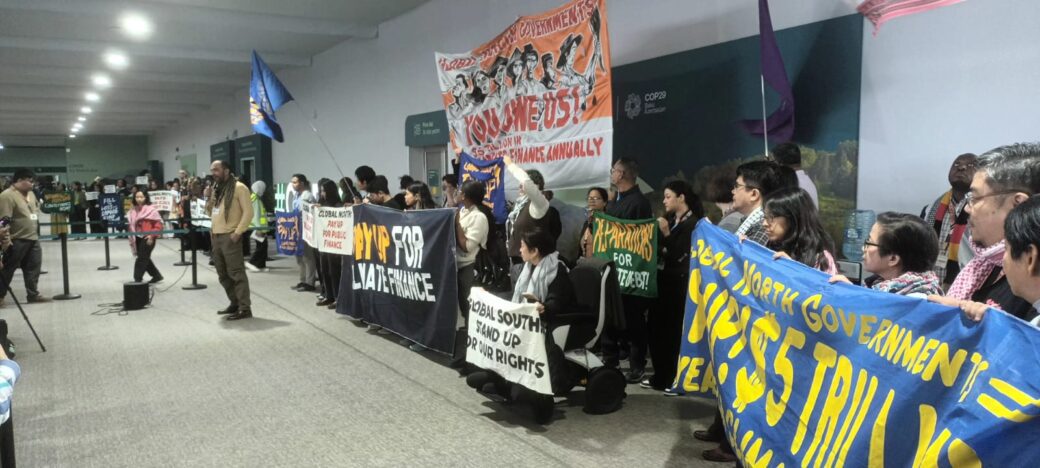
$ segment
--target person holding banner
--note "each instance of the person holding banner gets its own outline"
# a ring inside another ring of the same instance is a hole
[[[441,207],[445,208],[456,207],[458,204],[456,199],[459,188],[458,181],[458,176],[455,174],[447,174],[442,177],[441,186],[442,191],[444,194],[444,200]]]
[[[70,232],[68,223],[69,221],[69,215],[61,212],[56,212],[51,215],[51,222],[54,223],[51,227],[51,234],[54,235],[67,234]],[[66,184],[58,182],[54,190],[59,193],[63,193],[67,191]]]
[[[253,216],[252,209],[249,199],[249,189],[232,175],[230,164],[222,160],[212,162],[211,171],[215,184],[212,197],[207,201],[206,212],[211,218],[212,258],[221,284],[230,302],[228,307],[217,314],[227,314],[227,320],[238,320],[252,317],[249,284],[245,269],[241,246],[242,238]]]
[[[628,355],[630,367],[626,380],[630,383],[639,383],[644,379],[647,357],[648,339],[646,325],[646,311],[649,306],[649,299],[629,294],[622,294],[622,301],[625,318],[625,330],[608,329],[602,338],[602,347],[605,366],[615,368],[620,366],[622,340],[627,340],[629,351]],[[617,189],[614,197],[607,205],[606,214],[619,219],[636,220],[652,218],[653,214],[649,202],[638,187],[639,165],[635,160],[628,158],[620,158],[612,167],[610,172],[611,184]]]
[[[586,220],[581,229],[581,248],[582,256],[587,258],[592,257],[592,224],[596,212],[605,212],[608,200],[608,194],[607,190],[601,187],[593,187],[588,191],[587,198]]]
[[[91,234],[106,233],[105,223],[101,218],[100,204],[97,197],[103,192],[103,185],[98,177],[91,186],[91,192],[92,198],[88,202],[88,216],[90,220],[90,230]]]
[[[550,206],[550,202],[544,193],[544,179],[541,173],[536,170],[526,171],[514,163],[511,157],[504,156],[503,161],[508,172],[518,181],[520,186],[519,191],[520,196],[516,201],[514,208],[508,217],[507,225],[508,239],[508,252],[515,265],[523,262],[520,253],[520,241],[525,233],[536,229],[540,229],[552,236],[555,242],[562,231],[562,223],[558,211]]]
[[[1035,195],[1012,210],[1005,221],[1005,241],[1007,245],[1003,262],[1003,267],[1010,286],[1015,295],[1032,304],[1034,317],[1030,322],[1035,326],[1040,325],[1040,318],[1035,317],[1040,310],[1040,196]]]
[[[779,167],[776,163],[765,161],[753,161],[738,166],[736,181],[732,189],[733,199],[733,209],[741,213],[743,217],[736,233],[762,245],[766,245],[769,240],[763,222],[764,214],[762,210],[762,205],[766,195],[782,187],[783,183]]]
[[[310,183],[304,174],[297,173],[292,176],[290,184],[291,190],[287,192],[287,206],[293,211],[299,211],[314,204],[316,200],[309,189]],[[305,245],[304,254],[296,257],[296,262],[299,268],[299,283],[290,289],[298,291],[316,291],[315,284],[317,277],[317,257],[309,251],[310,247]]]
[[[823,226],[811,197],[805,190],[796,186],[783,188],[769,194],[764,206],[763,220],[768,241],[766,246],[777,252],[774,258],[787,258],[832,275],[837,274],[837,267],[832,253],[833,243]]]
[[[368,194],[366,201],[381,206],[398,210],[404,210],[403,206],[397,203],[393,196],[390,195],[388,182],[385,176],[377,175],[372,178],[367,184]]]
[[[156,239],[161,236],[157,234],[140,234],[138,233],[161,231],[163,227],[163,221],[158,211],[153,207],[147,190],[141,190],[134,195],[133,207],[128,214],[129,222],[129,231],[136,234],[129,237],[132,252],[135,257],[133,277],[134,281],[139,283],[143,281],[144,272],[148,272],[150,279],[149,283],[160,283],[164,278],[151,259],[151,254],[154,248]]]
[[[437,208],[436,204],[433,199],[429,188],[424,182],[413,182],[405,189],[403,197],[404,205],[406,210],[411,210],[432,209]]]
[[[863,253],[863,269],[874,275],[864,280],[864,286],[879,291],[897,294],[923,297],[942,293],[939,276],[932,271],[939,253],[938,239],[933,229],[917,216],[903,213],[884,212],[878,215],[876,221],[862,247]],[[852,284],[844,275],[836,275],[830,279],[830,283],[841,282]]]
[[[86,227],[85,223],[87,219],[87,214],[88,204],[85,191],[82,183],[77,181],[73,183],[73,203],[72,212],[69,217],[70,221],[75,224],[70,225],[72,234],[81,234],[86,233]],[[82,237],[77,237],[76,240],[82,239]]]
[[[682,180],[674,180],[665,185],[663,201],[667,216],[657,219],[661,235],[659,243],[660,269],[658,273],[658,295],[656,306],[649,312],[647,321],[649,350],[654,368],[653,376],[640,382],[640,387],[663,391],[672,386],[678,362],[688,286],[691,237],[698,221],[704,217],[703,208],[699,198],[688,183]],[[665,395],[676,395],[670,392]]]
[[[563,353],[563,344],[557,346],[553,341],[553,331],[556,327],[594,318],[591,312],[578,306],[566,264],[559,257],[554,236],[537,228],[524,233],[520,241],[520,253],[524,261],[512,298],[513,303],[534,303],[539,314],[545,325],[546,347],[552,390],[554,394],[565,394],[577,384],[577,373],[572,371]],[[538,424],[544,424],[551,419],[554,406],[553,396],[540,394],[518,385],[508,383],[498,375],[480,370],[467,377],[467,384],[476,389],[486,388],[501,395],[515,400],[526,401],[531,405],[534,419]]]
[[[489,229],[493,222],[493,215],[483,203],[485,192],[485,184],[474,180],[464,182],[460,191],[462,203],[456,214],[456,261],[458,276],[458,302],[463,320],[464,330],[468,328],[469,295],[475,280],[475,263],[477,255],[481,249],[486,249]],[[452,362],[453,367],[462,367],[465,362],[466,346],[462,346],[462,350],[456,353],[455,358]],[[460,333],[459,336],[465,337],[467,333]]]
[[[342,256],[331,252],[322,252],[318,250],[319,266],[319,274],[323,292],[315,306],[335,309],[338,295],[342,269]],[[319,189],[319,205],[323,207],[343,207],[343,202],[340,197],[337,184],[331,180],[325,179]]]

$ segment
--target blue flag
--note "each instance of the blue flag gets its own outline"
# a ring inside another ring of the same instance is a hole
[[[275,117],[275,110],[294,98],[267,65],[254,50],[252,54],[252,72],[250,86],[250,119],[253,129],[258,133],[263,134],[279,142],[284,142],[282,131]]]
[[[744,466],[1017,466],[1036,466],[1040,456],[1036,436],[1040,431],[1040,368],[1040,330],[1008,314],[990,309],[979,324],[965,318],[962,311],[917,298],[880,292],[848,284],[829,284],[827,274],[790,260],[773,260],[773,252],[753,242],[742,242],[703,219],[693,233],[684,325],[673,391],[717,397],[727,435]]]
[[[505,196],[503,179],[504,165],[501,157],[490,160],[481,160],[462,152],[459,157],[460,165],[460,184],[469,180],[475,180],[485,184],[485,194],[484,203],[492,212],[495,218],[496,224],[504,224],[508,215]]]

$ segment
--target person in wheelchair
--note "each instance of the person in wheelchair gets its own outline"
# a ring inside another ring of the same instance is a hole
[[[566,395],[585,375],[584,369],[564,357],[564,351],[581,348],[595,335],[597,317],[591,309],[577,302],[567,265],[560,259],[555,240],[546,230],[534,229],[521,234],[520,253],[524,263],[512,297],[512,301],[534,303],[546,327],[546,345],[551,383],[554,395]],[[509,400],[525,401],[531,404],[535,420],[540,423],[548,422],[552,416],[554,401],[552,396],[538,394],[521,386],[511,384],[492,372],[480,371],[470,375],[466,382],[472,387],[487,393],[497,394]],[[557,344],[554,339],[555,331],[564,326],[569,326],[563,343]]]

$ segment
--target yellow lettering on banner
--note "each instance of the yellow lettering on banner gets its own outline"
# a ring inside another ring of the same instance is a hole
[[[794,315],[794,302],[800,294],[799,292],[791,290],[785,290],[783,296],[781,303],[781,310],[789,315]]]
[[[893,325],[892,330],[887,334],[887,338],[880,354],[882,355],[891,362],[895,362],[894,357],[896,352],[899,348],[899,344],[906,333],[907,329],[899,327],[898,325]]]
[[[885,439],[887,419],[895,393],[893,390],[889,390],[888,394],[876,419],[872,430],[868,460],[868,466],[872,468],[884,468]]]
[[[390,244],[390,235],[388,229],[384,226],[378,226],[378,239],[377,239],[379,250],[378,252],[380,261],[387,263],[388,259],[387,254],[387,250]]]
[[[860,319],[861,323],[860,332],[858,339],[859,344],[867,344],[868,342],[867,336],[872,330],[872,325],[877,322],[877,317],[870,315],[863,315]]]
[[[1024,423],[1033,419],[1038,415],[1026,413],[1024,409],[1040,408],[1040,397],[1032,396],[1003,380],[995,378],[989,378],[989,386],[999,394],[1017,404],[1020,409],[1011,409],[987,393],[981,393],[977,399],[978,403],[989,412],[998,418],[1019,423]]]
[[[741,278],[731,289],[735,292],[739,291],[740,296],[746,296],[751,292],[751,288],[750,284],[752,277],[756,272],[757,268],[757,264],[751,263],[746,259],[743,264],[743,275]]]
[[[805,343],[805,334],[789,326],[774,361],[774,371],[781,379],[783,388],[779,399],[775,399],[775,393],[772,389],[767,394],[766,408],[767,423],[771,426],[775,426],[783,415],[792,392],[794,380],[794,367],[792,361],[786,356],[789,348],[802,349]]]
[[[818,332],[822,329],[823,324],[819,314],[815,309],[819,307],[822,298],[822,294],[816,294],[807,298],[802,304],[801,311],[807,326],[814,332]],[[811,313],[809,312],[810,306],[814,309]]]
[[[971,359],[973,366],[969,375],[962,387],[959,402],[963,402],[973,387],[980,373],[988,369],[988,362],[984,360],[979,353],[973,353]]]
[[[715,384],[714,373],[711,366],[705,366],[705,360],[702,358],[692,358],[684,356],[680,359],[679,368],[676,379],[676,385],[678,385],[678,380],[683,370],[686,370],[685,377],[681,383],[683,388],[687,392],[697,392],[702,391],[706,392],[714,389]],[[705,373],[698,384],[693,381],[701,376],[701,370],[704,366]]]
[[[748,368],[742,368],[738,371],[735,383],[736,399],[733,403],[733,407],[738,413],[742,413],[748,405],[758,400],[764,395],[766,386],[765,375],[765,352],[769,341],[777,341],[780,336],[779,323],[774,314],[769,314],[755,321],[751,327],[750,338],[752,359],[756,368],[748,375]]]
[[[818,450],[821,460],[829,450],[832,438],[835,434],[842,411],[848,401],[851,384],[852,366],[850,360],[844,356],[839,356],[834,376],[830,384],[830,389],[826,394],[824,403],[811,443],[802,461],[802,468],[807,467]]]
[[[828,460],[827,466],[846,466],[845,462],[852,443],[859,432],[866,415],[873,401],[878,385],[878,378],[870,375],[869,380],[869,384],[866,397],[861,399],[861,391],[863,383],[868,379],[868,373],[861,369],[859,373],[858,381],[853,401],[855,402],[859,401],[858,410],[853,409],[854,413],[847,418],[838,437],[839,450],[832,451],[831,456]],[[831,461],[836,451],[838,454],[836,465],[831,465]],[[849,431],[849,420],[854,421]]]
[[[877,333],[872,337],[867,345],[868,349],[872,350],[879,355],[881,354],[880,347],[881,339],[885,337],[891,329],[894,323],[887,319],[883,319],[880,325],[879,325]]]
[[[922,375],[924,381],[931,381],[938,369],[943,384],[947,387],[952,387],[967,356],[967,351],[962,349],[958,349],[952,358],[949,357],[949,346],[945,343],[940,343],[935,353],[933,354]]]
[[[694,318],[693,318],[687,339],[692,344],[699,343],[708,327],[708,320],[706,316],[705,310],[707,306],[707,301],[714,293],[717,288],[716,283],[709,283],[701,290],[702,280],[701,270],[693,269],[690,274],[688,294],[692,302],[697,305]]]
[[[914,340],[912,330],[907,329],[898,349],[895,354],[890,360],[894,363],[898,364],[905,368],[909,369],[923,347],[925,340],[923,336]]]
[[[932,467],[939,466],[939,457],[942,449],[951,436],[949,429],[943,429],[935,439],[932,438],[936,429],[937,415],[934,407],[923,403],[919,407],[920,421],[919,440],[914,460],[913,467]],[[947,451],[950,466],[956,468],[981,466],[981,462],[978,458],[974,450],[960,439],[954,439]]]
[[[923,370],[925,366],[925,361],[928,360],[932,352],[937,348],[940,343],[938,340],[933,339],[929,339],[914,361],[911,369],[910,370],[912,374],[920,374]]]
[[[816,367],[810,389],[807,395],[806,403],[800,416],[800,421],[810,421],[815,408],[816,402],[822,386],[823,381],[828,369],[835,366],[837,354],[834,349],[819,341],[815,347],[813,352],[813,356],[818,363]],[[795,434],[791,447],[791,453],[795,454],[799,452],[805,437],[807,426],[806,424],[799,424],[796,430]]]

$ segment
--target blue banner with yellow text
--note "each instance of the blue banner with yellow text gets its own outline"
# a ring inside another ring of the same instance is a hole
[[[737,238],[702,220],[694,232],[691,247],[691,271],[676,389],[683,393],[717,394],[729,438],[745,466],[1035,466],[1040,457],[1040,417],[1040,329],[993,309],[978,324],[963,317],[960,311],[915,298],[877,292],[858,286],[827,283],[827,275],[789,260],[773,260],[771,251],[752,242],[738,243]]]

